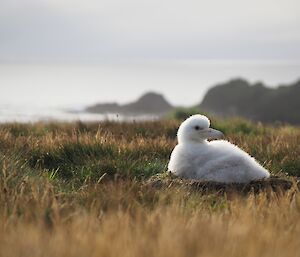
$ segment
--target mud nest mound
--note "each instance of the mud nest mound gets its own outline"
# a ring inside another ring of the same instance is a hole
[[[272,176],[267,179],[252,181],[249,183],[223,183],[210,181],[190,180],[186,179],[182,179],[168,173],[163,173],[152,176],[146,183],[149,186],[158,189],[179,187],[183,187],[189,190],[196,191],[204,194],[209,193],[239,193],[243,194],[265,192],[270,192],[283,193],[291,189],[300,190],[300,183],[294,178],[284,178],[276,176]]]

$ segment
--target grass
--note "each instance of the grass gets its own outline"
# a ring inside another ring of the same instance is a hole
[[[94,123],[4,124],[0,126],[0,257],[69,256],[237,256],[297,256],[300,245],[300,194],[296,188],[281,193],[265,192],[258,194],[250,193],[246,195],[209,193],[205,194],[180,186],[156,188],[145,182],[152,176],[165,171],[171,151],[176,143],[176,131],[180,121],[174,120],[148,122],[126,123],[103,122],[99,124]],[[240,119],[212,120],[213,126],[225,132],[226,138],[254,156],[274,175],[282,176],[286,175],[300,177],[300,128],[285,125],[265,126]]]

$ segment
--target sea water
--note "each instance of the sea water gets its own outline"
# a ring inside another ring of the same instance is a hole
[[[192,106],[200,103],[207,90],[211,87],[234,78],[243,78],[253,83],[259,81],[271,87],[292,83],[300,78],[300,61],[292,60],[146,60],[138,60],[134,61],[126,61],[95,63],[5,63],[0,63],[0,122],[28,122],[56,120],[65,121],[81,120],[86,121],[96,121],[106,119],[123,120],[127,118],[116,114],[93,114],[82,112],[86,107],[98,103],[117,102],[122,104],[134,101],[144,93],[151,91],[162,93],[170,103],[177,106]],[[148,115],[140,118],[150,118]],[[130,117],[134,120],[139,117]]]

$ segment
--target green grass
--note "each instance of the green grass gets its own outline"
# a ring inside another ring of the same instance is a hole
[[[20,175],[30,174],[30,176],[44,174],[54,183],[69,184],[73,188],[78,188],[87,182],[94,183],[104,174],[106,179],[123,178],[144,180],[155,174],[165,172],[171,151],[176,144],[176,132],[180,122],[175,120],[164,120],[160,121],[135,123],[114,123],[114,122],[61,124],[57,123],[43,124],[6,124],[0,126],[0,139],[1,165],[8,165],[10,169],[16,169]],[[235,119],[212,120],[212,126],[224,132],[227,139],[236,144],[248,152],[274,174],[285,174],[293,176],[300,176],[299,148],[300,138],[300,128],[288,126],[265,126],[242,119]]]

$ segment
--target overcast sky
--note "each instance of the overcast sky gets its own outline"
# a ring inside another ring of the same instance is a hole
[[[300,59],[300,0],[294,0],[199,0],[73,0],[0,0],[0,60],[20,61],[29,60],[58,60],[67,61],[71,60],[100,61],[113,59],[174,58],[201,58],[224,59],[229,58],[274,59]]]

